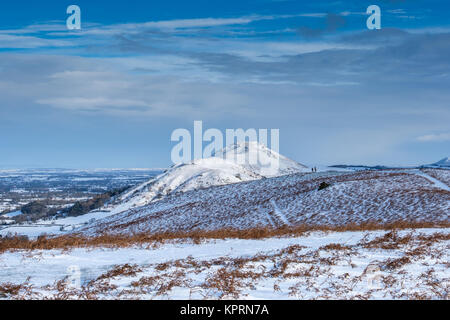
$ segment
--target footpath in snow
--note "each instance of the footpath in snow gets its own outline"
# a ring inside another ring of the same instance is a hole
[[[450,191],[450,187],[441,181],[437,179],[432,177],[424,172],[420,170],[415,170],[414,172],[415,174],[423,177],[433,183],[433,185],[437,188],[438,188],[442,189],[446,191]]]

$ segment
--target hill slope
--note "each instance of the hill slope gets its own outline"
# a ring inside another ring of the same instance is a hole
[[[298,174],[214,187],[169,195],[158,201],[152,202],[145,206],[114,215],[96,222],[79,231],[87,235],[96,235],[102,233],[124,234],[170,232],[201,230],[216,230],[225,228],[244,229],[267,227],[297,226],[306,224],[311,225],[325,225],[340,226],[370,222],[388,223],[401,221],[408,222],[448,222],[450,209],[450,191],[442,188],[443,184],[437,184],[435,179],[418,170],[376,171],[375,172]],[[323,180],[332,185],[319,192],[318,187]]]

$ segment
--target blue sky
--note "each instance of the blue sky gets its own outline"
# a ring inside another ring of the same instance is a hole
[[[433,162],[450,155],[450,48],[449,5],[447,1],[393,0],[365,1],[288,1],[278,0],[224,1],[129,1],[18,1],[1,4],[0,15],[0,167],[164,167],[170,165],[171,133],[176,128],[192,129],[194,120],[203,120],[204,128],[280,128],[280,153],[309,165],[347,163],[410,165]],[[66,7],[71,4],[80,5],[82,13],[82,31],[68,31],[65,25]],[[372,4],[380,5],[382,12],[382,30],[366,29],[366,8]]]

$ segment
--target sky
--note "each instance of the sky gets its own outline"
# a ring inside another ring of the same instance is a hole
[[[450,4],[445,0],[297,1],[291,0],[187,1],[180,0],[150,1],[57,0],[26,1],[19,0],[1,3],[0,11],[0,168],[107,168],[166,167],[171,165],[171,133],[179,127],[193,131],[194,120],[202,120],[204,129],[280,129],[280,153],[307,165],[353,164],[415,165],[435,162],[450,155]],[[67,30],[67,7],[73,3],[81,8],[81,30]],[[378,5],[381,9],[381,30],[369,30],[366,25],[368,5]]]

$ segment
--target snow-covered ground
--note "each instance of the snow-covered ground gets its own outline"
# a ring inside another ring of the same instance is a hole
[[[36,238],[41,235],[47,234],[48,235],[61,235],[81,227],[85,226],[89,223],[92,223],[100,219],[105,218],[115,213],[114,212],[94,211],[84,215],[76,217],[68,217],[55,220],[44,220],[33,223],[27,223],[4,226],[0,226],[0,236],[14,235],[16,234],[21,235],[25,235],[32,239]]]
[[[5,225],[12,224],[16,221],[10,219],[17,216],[23,213],[21,211],[17,211],[15,212],[11,212],[6,214],[0,215],[0,231]],[[1,226],[2,224],[3,226],[3,227]]]
[[[19,210],[17,211],[11,212],[3,215],[3,216],[11,218],[14,217],[21,215],[23,213]]]
[[[75,298],[164,299],[225,299],[229,298],[252,299],[364,299],[368,298],[391,299],[409,299],[414,298],[447,299],[450,286],[449,255],[450,229],[420,229],[395,232],[381,231],[359,232],[315,232],[298,237],[274,238],[258,240],[241,240],[237,239],[209,240],[201,244],[183,243],[160,244],[148,247],[134,247],[117,249],[95,248],[90,249],[17,251],[0,254],[0,298],[9,299]]]

